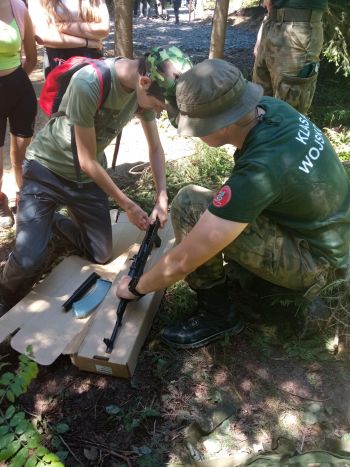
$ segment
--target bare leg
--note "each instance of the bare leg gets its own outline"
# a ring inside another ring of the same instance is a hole
[[[28,146],[31,141],[31,138],[25,138],[17,136],[11,134],[11,147],[10,152],[11,162],[17,186],[17,190],[21,189],[22,183],[22,166],[25,155],[26,150]]]

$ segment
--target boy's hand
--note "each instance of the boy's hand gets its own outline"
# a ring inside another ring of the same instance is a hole
[[[167,220],[168,216],[168,200],[166,194],[165,196],[161,196],[158,198],[156,203],[151,214],[150,219],[151,224],[153,224],[158,216],[159,219],[161,228],[163,228]]]
[[[129,221],[136,226],[141,230],[147,230],[148,227],[150,223],[147,213],[139,206],[135,203],[131,203],[126,209],[126,211]]]

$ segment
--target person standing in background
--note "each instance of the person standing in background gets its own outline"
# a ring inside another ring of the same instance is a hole
[[[158,14],[162,19],[167,20],[169,19],[169,15],[167,11],[167,0],[157,0],[157,8]]]
[[[151,6],[149,1],[147,0],[141,0],[141,8],[139,17],[148,19],[150,18]]]
[[[264,0],[263,5],[267,10],[267,14],[264,19],[258,34],[257,42],[254,49],[255,59],[252,81],[263,86],[265,95],[271,96],[286,101],[301,113],[306,114],[310,107],[315,91],[320,61],[320,56],[323,44],[323,31],[322,16],[328,5],[328,0]]]
[[[173,0],[173,4],[175,19],[175,24],[179,24],[179,10],[181,6],[181,0]]]
[[[30,142],[33,135],[35,119],[37,111],[37,102],[35,92],[28,76],[33,70],[37,61],[37,53],[32,23],[26,7],[22,0],[2,0],[0,4],[0,228],[11,228],[14,223],[14,218],[9,206],[7,196],[2,192],[4,147],[6,128],[8,118],[11,133],[10,146],[10,157],[18,190],[22,184],[22,164],[26,149]],[[22,49],[24,53],[24,59],[20,58]]]
[[[139,16],[140,4],[140,0],[134,0],[134,4],[133,13],[135,17]]]
[[[110,22],[108,10],[104,0],[28,0],[29,11],[34,25],[37,43],[45,46],[44,63],[45,78],[51,70],[64,61],[73,56],[83,56],[91,58],[100,58],[103,56],[102,47],[103,47],[102,40],[109,35],[109,22]]]

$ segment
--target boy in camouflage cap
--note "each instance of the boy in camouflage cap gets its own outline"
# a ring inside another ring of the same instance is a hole
[[[235,160],[231,176],[216,193],[202,187],[192,185],[181,189],[172,203],[171,214],[177,245],[140,278],[138,283],[129,289],[130,278],[124,276],[119,283],[117,292],[120,297],[132,299],[138,295],[161,289],[184,278],[197,293],[198,305],[196,313],[186,321],[164,329],[161,335],[164,342],[177,348],[193,348],[202,346],[227,334],[238,334],[243,328],[239,305],[230,299],[224,259],[230,266],[231,277],[236,278],[235,287],[249,283],[269,284],[269,296],[276,288],[303,298],[309,303],[308,317],[325,310],[325,305],[318,297],[321,290],[329,281],[344,274],[348,263],[350,238],[350,188],[348,178],[340,161],[324,134],[309,120],[283,101],[270,97],[262,97],[262,87],[245,80],[242,74],[234,65],[219,59],[211,59],[196,65],[179,78],[176,88],[177,105],[179,109],[178,130],[181,135],[199,137],[210,146],[215,147],[230,144],[236,147]]]
[[[154,95],[165,98],[166,109],[168,114],[168,117],[172,124],[175,125],[175,119],[178,113],[175,96],[175,89],[176,83],[181,74],[188,70],[193,66],[191,61],[188,56],[184,55],[175,45],[168,48],[158,47],[153,48],[150,52],[145,54],[145,59],[147,74],[151,79],[153,83],[150,87],[149,92]]]
[[[164,154],[155,119],[156,114],[164,110],[175,95],[175,82],[181,74],[192,66],[190,60],[177,48],[173,46],[168,48],[155,47],[142,59],[112,58],[105,60],[111,71],[111,88],[102,108],[97,108],[100,94],[98,77],[94,68],[88,65],[74,74],[59,106],[60,117],[51,118],[45,127],[37,134],[27,151],[23,172],[23,186],[21,191],[17,219],[17,237],[15,247],[1,273],[0,284],[2,301],[0,316],[26,294],[38,276],[45,258],[46,249],[52,231],[72,242],[76,248],[94,262],[105,263],[110,257],[112,250],[112,236],[108,200],[108,195],[126,212],[130,221],[142,230],[159,217],[162,227],[166,221],[168,208],[166,187]],[[106,171],[105,149],[135,114],[139,117],[149,146],[148,150],[156,187],[155,206],[150,216],[117,187]],[[80,168],[80,183],[78,183],[72,148],[72,134],[75,138]],[[54,211],[60,206],[67,206],[70,217],[61,216]]]

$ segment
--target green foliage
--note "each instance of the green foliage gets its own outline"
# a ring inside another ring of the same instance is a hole
[[[327,329],[333,331],[333,335],[335,334],[338,338],[343,339],[348,346],[348,339],[350,328],[350,289],[349,282],[346,278],[341,280],[337,280],[331,283],[322,290],[322,297],[325,301],[330,311],[330,315],[327,324]]]
[[[313,338],[304,340],[302,339],[291,339],[284,343],[283,347],[286,353],[290,358],[303,360],[309,362],[329,360],[330,356],[326,348],[326,344],[324,340],[319,337],[315,337]]]
[[[249,8],[256,7],[262,4],[261,3],[259,0],[242,0],[241,4],[242,6],[242,8]]]
[[[339,157],[343,160],[350,160],[350,129],[345,127],[338,128],[325,128],[324,131],[330,141],[335,149]]]
[[[115,405],[110,405],[105,407],[107,413],[113,420],[121,423],[124,427],[127,432],[131,432],[147,419],[153,417],[157,417],[161,415],[158,410],[151,407],[145,407],[141,408],[133,406],[132,408],[125,408],[123,409]]]
[[[310,111],[310,118],[320,129],[329,128],[333,128],[337,131],[339,131],[344,135],[349,134],[350,122],[350,81],[339,75],[335,77],[335,68],[333,64],[324,62],[321,67],[317,85],[316,91]],[[338,151],[336,144],[334,148]],[[336,142],[332,141],[333,145]]]
[[[15,403],[16,399],[22,394],[26,392],[30,383],[38,374],[38,365],[25,355],[19,355],[19,366],[16,372],[7,371],[0,376],[0,462],[2,466],[5,461],[11,467],[18,467],[22,466],[29,467],[41,466],[64,467],[59,458],[55,455],[50,453],[47,448],[43,446],[40,434],[34,427],[31,422],[26,419],[26,414],[18,409]],[[0,363],[0,370],[9,365],[5,363]]]
[[[166,325],[170,322],[177,321],[184,318],[190,311],[194,305],[196,295],[195,294],[184,281],[180,281],[167,288],[162,304],[162,308],[163,310],[161,320],[162,318],[162,325]]]
[[[170,202],[181,188],[189,184],[198,184],[210,189],[215,189],[219,188],[225,179],[231,172],[233,165],[232,155],[231,157],[224,148],[210,148],[202,143],[198,143],[196,154],[180,160],[166,162],[166,173],[169,201]],[[152,210],[154,203],[154,187],[151,170],[148,167],[144,172],[138,182],[134,185],[127,188],[126,194],[143,207],[148,213]]]
[[[254,333],[252,342],[255,347],[259,350],[261,358],[264,359],[269,359],[273,352],[273,347],[276,343],[275,329],[267,326],[260,326],[258,332]]]
[[[350,35],[349,31],[350,13],[350,3],[346,0],[331,0],[329,3],[329,9],[324,21],[325,27],[324,31],[325,33],[324,50],[323,52],[328,61],[333,62],[336,66],[336,70],[341,72],[346,77],[350,76]]]

